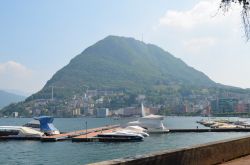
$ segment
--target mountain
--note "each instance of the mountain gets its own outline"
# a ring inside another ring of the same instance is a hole
[[[0,90],[0,109],[4,107],[5,106],[9,105],[10,103],[14,103],[25,100],[25,97],[23,96],[18,95],[3,91],[4,90]]]
[[[178,84],[200,86],[213,86],[216,84],[204,74],[187,65],[181,60],[175,57],[171,54],[155,45],[149,44],[130,38],[114,36],[109,36],[84,50],[83,52],[71,60],[70,63],[57,72],[47,83],[41,91],[36,96],[37,98],[42,97],[50,97],[51,86],[62,88],[57,90],[63,91],[67,93],[88,87],[90,89],[110,89],[115,90],[115,89],[144,90],[150,89],[155,86],[160,85]]]
[[[158,104],[162,105],[166,103],[171,103],[176,104],[176,98],[182,98],[178,100],[182,101],[184,97],[191,95],[205,95],[207,96],[217,90],[216,88],[224,88],[224,86],[216,83],[203,73],[185,64],[182,60],[175,57],[168,52],[155,45],[142,42],[131,38],[115,36],[109,36],[89,47],[70,61],[68,65],[56,72],[53,76],[40,91],[27,98],[24,102],[17,104],[13,104],[3,109],[2,113],[8,115],[15,111],[19,111],[24,117],[38,110],[42,110],[42,114],[51,115],[57,115],[60,111],[65,117],[64,112],[72,110],[72,106],[76,105],[77,98],[82,97],[86,91],[94,90],[109,91],[117,93],[122,93],[122,95],[113,95],[108,98],[107,107],[113,109],[121,107],[130,106],[136,104],[136,95],[141,94],[146,95],[147,101],[153,104]],[[242,92],[241,89],[234,89],[236,90]]]

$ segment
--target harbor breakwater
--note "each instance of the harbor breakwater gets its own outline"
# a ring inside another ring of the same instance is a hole
[[[155,164],[160,165],[206,165],[219,164],[224,162],[242,157],[250,154],[250,135],[240,138],[236,138],[228,140],[219,141],[205,144],[192,146],[174,150],[166,150],[143,155],[118,159],[111,160],[100,162],[89,164],[92,165],[109,165],[107,164],[116,165],[142,165],[140,164],[149,165]]]

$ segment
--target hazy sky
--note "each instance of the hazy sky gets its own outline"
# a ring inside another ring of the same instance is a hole
[[[205,73],[213,80],[219,83],[246,88],[250,87],[250,43],[245,41],[240,15],[240,10],[238,6],[233,6],[234,10],[224,15],[218,11],[218,4],[221,0],[187,0],[183,1],[167,0],[128,0],[124,1],[110,0],[101,1],[99,0],[71,0],[73,1],[54,0],[32,1],[7,0],[0,3],[0,89],[15,89],[31,93],[40,90],[50,77],[62,67],[69,63],[70,59],[80,53],[87,47],[102,39],[108,35],[115,35],[133,37],[141,40],[143,34],[144,42],[158,45],[184,61],[189,65]]]

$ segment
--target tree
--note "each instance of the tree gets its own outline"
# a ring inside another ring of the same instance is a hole
[[[230,7],[232,3],[237,3],[241,5],[242,7],[241,15],[242,19],[242,21],[244,28],[245,36],[247,40],[247,42],[250,38],[250,0],[221,0],[221,3],[220,8],[224,11],[222,12],[227,12]]]

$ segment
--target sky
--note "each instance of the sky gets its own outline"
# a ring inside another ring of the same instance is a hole
[[[39,91],[45,84],[59,69],[68,64],[70,60],[90,46],[100,40],[109,35],[114,35],[130,37],[149,43],[156,44],[196,69],[201,71],[207,75],[216,82],[229,85],[245,88],[250,88],[250,42],[246,42],[242,26],[240,14],[240,6],[234,5],[226,14],[218,10],[219,6],[220,0],[187,0],[183,1],[167,0],[128,0],[124,1],[110,0],[103,1],[97,0],[74,0],[70,1],[62,0],[46,0],[40,1],[26,0],[22,1],[16,0],[7,1],[0,1],[0,89],[6,90],[19,91],[29,94]]]

